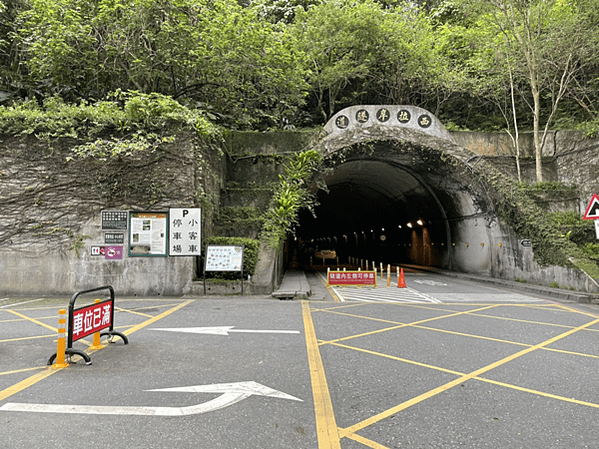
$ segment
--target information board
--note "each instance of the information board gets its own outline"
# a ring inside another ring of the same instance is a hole
[[[129,256],[167,256],[168,215],[168,212],[130,212],[129,217]]]
[[[171,208],[169,211],[169,256],[197,256],[201,255],[201,208]]]
[[[101,212],[101,216],[102,230],[126,230],[128,225],[128,211],[110,211],[106,210]]]
[[[243,267],[243,246],[238,246],[228,245],[222,246],[212,245],[208,245],[206,249],[205,267],[205,271],[242,271]]]

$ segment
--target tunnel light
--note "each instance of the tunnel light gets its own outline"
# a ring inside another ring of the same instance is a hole
[[[402,227],[402,225],[398,225],[398,228],[401,229]]]
[[[413,227],[411,223],[407,223],[407,227],[410,228],[412,228]]]
[[[423,224],[424,224],[422,220],[419,219],[417,222],[418,225],[423,226]]]
[[[385,230],[385,228],[382,228],[382,232],[386,231]]]

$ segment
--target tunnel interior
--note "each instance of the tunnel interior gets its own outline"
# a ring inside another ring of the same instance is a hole
[[[489,251],[474,251],[477,246],[470,246],[469,241],[476,241],[480,250],[489,242],[487,227],[478,205],[467,187],[471,181],[463,164],[452,164],[443,159],[439,150],[414,146],[405,142],[380,141],[370,145],[368,151],[350,150],[341,161],[333,164],[323,176],[326,187],[316,191],[318,203],[313,212],[309,210],[301,211],[295,232],[289,242],[290,257],[302,264],[346,264],[353,258],[386,264],[408,264],[480,272],[485,272],[490,267]],[[323,251],[335,251],[335,259],[322,261],[319,257]]]
[[[318,205],[313,213],[307,210],[302,211],[296,233],[300,253],[305,257],[321,250],[334,250],[341,263],[345,263],[350,256],[385,263],[397,263],[433,266],[443,266],[446,261],[449,230],[445,210],[431,188],[406,166],[388,161],[358,159],[348,161],[335,167],[330,175],[325,176],[327,189],[318,190]]]

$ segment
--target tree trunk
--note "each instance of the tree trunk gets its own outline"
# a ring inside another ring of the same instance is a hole
[[[532,83],[532,92],[534,103],[534,112],[533,135],[535,154],[536,177],[537,183],[541,182],[543,181],[542,164],[542,146],[539,129],[540,115],[540,93],[538,87],[534,81]]]

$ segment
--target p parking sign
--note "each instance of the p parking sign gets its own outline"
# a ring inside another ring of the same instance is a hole
[[[171,208],[169,212],[169,256],[201,256],[201,208]]]

